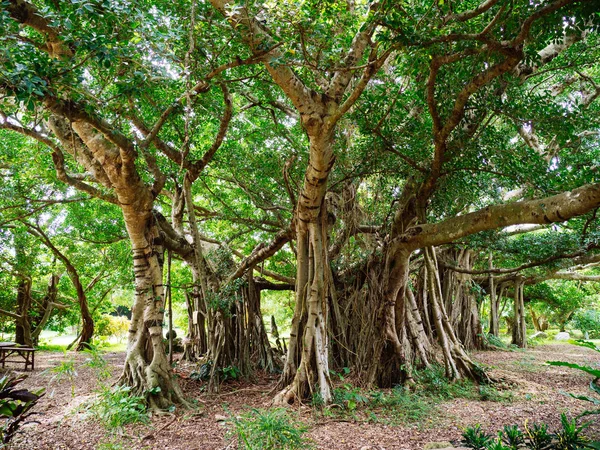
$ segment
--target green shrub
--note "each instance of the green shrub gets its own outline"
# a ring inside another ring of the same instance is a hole
[[[130,325],[130,320],[124,316],[114,316],[107,314],[102,314],[95,324],[95,335],[99,337],[116,337],[119,342],[122,342],[127,335]]]
[[[428,368],[414,372],[414,376],[415,380],[419,386],[419,390],[426,393],[430,396],[437,397],[444,400],[456,398],[478,399],[479,396],[475,384],[470,380],[462,379],[453,382],[446,377],[444,367],[440,365],[434,364]]]
[[[509,447],[505,446],[500,438],[497,438],[485,448],[488,450],[513,450]]]
[[[530,426],[525,421],[524,434],[516,425],[506,426],[498,434],[499,438],[495,439],[483,432],[479,424],[466,428],[462,435],[463,439],[462,443],[466,447],[478,450],[516,450],[520,449],[541,450],[572,450],[595,449],[600,450],[600,442],[592,442],[583,435],[583,431],[589,424],[578,425],[575,419],[570,419],[563,413],[561,417],[561,427],[556,434],[550,434],[547,424],[534,424]]]
[[[307,430],[306,426],[292,419],[284,409],[277,409],[263,410],[253,409],[252,411],[238,418],[234,417],[230,420],[231,426],[229,435],[236,439],[239,448],[247,450],[290,450],[311,448],[310,441],[303,436]]]
[[[407,391],[402,388],[395,388],[388,395],[381,391],[376,391],[371,394],[371,404],[374,406],[380,406],[393,412],[393,417],[394,421],[402,423],[421,423],[436,415],[438,411],[434,401],[427,397],[419,394]]]
[[[191,372],[189,378],[193,380],[200,381],[205,381],[209,380],[211,374],[213,362],[210,360],[202,364],[201,363],[199,370]],[[234,380],[238,379],[242,376],[240,369],[235,366],[225,366],[227,367],[217,368],[217,372],[221,381]]]
[[[127,424],[136,423],[148,423],[149,417],[146,411],[146,403],[144,397],[135,396],[131,395],[131,388],[126,386],[116,386],[112,389],[106,386],[102,386],[97,400],[90,405],[88,409],[93,418],[99,421],[105,428],[110,429],[121,428]]]
[[[364,405],[369,402],[369,398],[365,395],[364,395],[360,389],[349,384],[345,384],[341,387],[333,390],[333,403],[338,405],[343,408],[351,411],[355,410],[359,405]]]
[[[509,449],[513,450],[517,450],[524,441],[524,437],[523,432],[519,429],[518,425],[505,425],[501,433],[503,442],[507,445]]]
[[[587,310],[585,311],[578,311],[574,316],[572,320],[572,325],[584,333],[588,333],[588,337],[591,339],[596,339],[600,338],[600,310]]]

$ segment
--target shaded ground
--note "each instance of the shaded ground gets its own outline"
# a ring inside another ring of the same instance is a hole
[[[502,380],[502,386],[510,386],[511,400],[502,402],[456,399],[439,404],[417,423],[395,420],[394,414],[380,409],[360,410],[342,414],[334,410],[316,414],[309,407],[300,407],[291,412],[310,427],[309,435],[319,449],[360,449],[366,445],[376,449],[422,449],[424,444],[432,441],[459,440],[463,427],[479,423],[491,434],[506,424],[522,424],[526,421],[547,422],[553,430],[558,426],[560,413],[565,412],[573,415],[588,407],[585,403],[566,396],[561,392],[586,393],[589,377],[567,368],[544,366],[546,360],[557,360],[600,365],[597,354],[587,349],[565,344],[551,344],[526,351],[504,352],[481,352],[474,355],[475,359],[487,367],[494,378]],[[36,418],[41,423],[28,426],[24,434],[15,439],[13,448],[20,449],[207,449],[236,448],[226,436],[226,423],[217,421],[215,415],[238,415],[252,408],[268,407],[276,379],[263,375],[251,383],[236,382],[224,385],[222,395],[211,397],[201,392],[201,383],[186,379],[181,380],[185,393],[198,401],[199,410],[177,412],[153,417],[149,426],[142,425],[130,426],[117,437],[113,437],[97,423],[87,417],[84,405],[92,399],[98,384],[94,371],[88,367],[78,367],[73,383],[66,377],[59,382],[43,371],[73,358],[78,366],[85,360],[86,355],[71,353],[67,355],[42,352],[36,356],[36,370],[24,383],[29,387],[48,387],[48,394],[40,401],[37,410],[43,413]],[[108,382],[114,381],[121,369],[124,353],[107,353],[105,357],[113,368],[113,375]],[[588,435],[600,439],[600,420],[588,428]]]

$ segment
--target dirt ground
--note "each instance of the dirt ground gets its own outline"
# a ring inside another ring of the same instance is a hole
[[[568,397],[565,392],[585,394],[590,377],[566,367],[551,367],[544,364],[548,360],[561,360],[600,366],[598,355],[590,350],[567,344],[541,345],[531,350],[510,352],[492,351],[475,353],[473,357],[489,370],[492,377],[511,387],[512,400],[507,402],[480,401],[457,399],[439,404],[436,415],[420,423],[409,425],[393,425],[343,417],[326,417],[316,414],[308,407],[295,408],[292,412],[310,427],[309,436],[319,449],[422,449],[425,443],[436,441],[459,441],[463,427],[479,423],[487,431],[494,434],[505,424],[522,424],[526,421],[548,423],[553,430],[559,425],[561,411],[573,416],[590,405]],[[232,449],[237,448],[226,435],[227,422],[218,422],[216,416],[238,415],[253,408],[268,408],[276,379],[263,375],[253,382],[235,382],[224,385],[220,395],[211,397],[201,391],[201,383],[187,379],[180,380],[185,393],[198,401],[199,407],[196,411],[177,411],[173,414],[153,415],[150,425],[128,426],[119,436],[113,437],[99,424],[86,416],[85,404],[94,397],[98,382],[92,369],[79,366],[86,358],[84,354],[42,352],[36,355],[36,369],[23,384],[31,388],[47,387],[47,393],[37,405],[39,424],[29,424],[23,433],[15,438],[11,449],[94,449],[98,448],[149,449]],[[45,370],[55,366],[66,359],[75,359],[79,368],[72,384],[67,378],[57,382]],[[112,367],[113,374],[108,383],[115,381],[123,365],[124,353],[106,353],[105,357]],[[597,417],[588,430],[588,436],[600,439],[600,421]],[[118,442],[121,446],[109,447],[108,442]]]

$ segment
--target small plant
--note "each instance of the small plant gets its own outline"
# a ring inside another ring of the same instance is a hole
[[[492,436],[487,434],[482,430],[481,431],[481,426],[478,424],[472,427],[467,427],[462,434],[463,442],[466,447],[471,448],[477,450],[486,450],[488,446],[492,444],[493,440]]]
[[[505,446],[501,438],[497,438],[491,443],[486,447],[486,450],[510,450],[513,448]]]
[[[477,399],[478,395],[476,387],[472,381],[465,379],[454,381],[449,380],[445,373],[444,367],[438,364],[434,364],[429,367],[419,371],[415,371],[414,376],[415,380],[422,391],[433,397],[437,397],[443,400],[458,398]]]
[[[253,409],[252,411],[238,418],[234,417],[230,420],[232,425],[229,434],[237,440],[238,448],[249,450],[290,450],[311,448],[310,442],[304,436],[307,430],[306,426],[295,421],[289,416],[286,410],[280,409],[263,410]]]
[[[24,389],[15,389],[15,386],[22,382],[26,377],[26,375],[14,376],[16,375],[10,375],[0,378],[0,418],[4,419],[0,425],[0,437],[3,444],[8,444],[22,425],[27,424],[26,419],[35,413],[31,412],[32,409],[44,394],[44,389],[34,392]]]
[[[199,370],[191,372],[189,378],[193,380],[200,381],[206,381],[210,379],[213,364],[210,360],[202,364],[201,363]],[[221,368],[217,368],[217,373],[219,374],[219,378],[223,381],[231,380],[235,380],[239,379],[242,375],[240,369],[235,366],[228,366]]]
[[[530,428],[526,421],[524,427],[526,436],[529,440],[529,447],[533,450],[542,450],[548,447],[551,442],[552,442],[553,436],[552,434],[548,432],[548,428],[547,424],[543,423],[540,424],[536,423],[532,424]]]
[[[505,350],[509,350],[510,348],[502,339],[492,334],[485,334],[485,332],[482,336],[484,341],[488,346],[495,347]]]
[[[65,361],[62,361],[57,365],[42,372],[45,374],[52,374],[51,381],[52,382],[60,383],[63,379],[67,379],[71,385],[71,396],[74,397],[75,395],[75,379],[78,375],[74,359],[69,359]],[[66,357],[66,351],[65,354]]]
[[[144,397],[135,396],[131,395],[131,388],[126,386],[117,386],[111,389],[105,386],[102,386],[97,400],[89,406],[89,411],[93,417],[99,421],[105,428],[110,429],[122,428],[125,425],[133,423],[147,423],[149,419],[146,409],[146,403]]]
[[[519,429],[518,425],[505,425],[503,429],[502,438],[503,442],[512,450],[518,449],[520,444],[524,443],[524,437],[523,432]]]
[[[90,346],[84,351],[88,356],[83,365],[92,368],[96,373],[99,380],[105,380],[111,376],[111,371],[107,361],[103,358],[102,353],[96,346]]]
[[[561,420],[562,428],[556,435],[557,443],[556,448],[559,450],[576,450],[582,448],[586,448],[589,440],[582,435],[582,431],[590,424],[577,425],[576,420],[574,419],[570,420],[565,413],[561,413]]]
[[[241,375],[241,371],[235,366],[228,366],[221,369],[222,379],[224,381],[231,379],[233,380],[237,380]]]
[[[112,440],[108,440],[110,441],[102,441],[98,443],[95,450],[124,450],[125,448],[122,443]]]
[[[401,387],[396,387],[388,394],[382,391],[374,391],[369,394],[369,406],[380,407],[393,413],[391,418],[394,423],[417,423],[420,425],[426,422],[431,423],[433,417],[436,417],[438,411],[434,400],[426,396],[411,392]]]
[[[338,388],[333,390],[333,402],[338,405],[347,410],[352,411],[356,409],[360,405],[369,403],[369,398],[365,395],[364,395],[360,389],[353,386],[349,384],[344,384],[342,388]]]

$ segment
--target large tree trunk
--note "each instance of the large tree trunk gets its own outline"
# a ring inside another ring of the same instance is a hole
[[[306,323],[303,331],[299,365],[291,382],[275,398],[275,403],[293,403],[296,398],[305,399],[317,393],[325,404],[332,401],[328,361],[328,335],[327,335],[329,272],[327,253],[327,224],[323,206],[317,221],[307,223],[298,220],[297,249],[297,282],[296,301],[306,313]],[[294,359],[299,349],[297,335],[290,338],[290,348],[284,374],[289,377],[293,372]],[[297,331],[300,318],[294,317],[296,323],[293,331]]]
[[[149,402],[152,407],[165,408],[174,403],[185,403],[180,387],[172,380],[169,366],[162,339],[164,292],[162,279],[163,249],[158,240],[159,235],[149,209],[140,211],[124,205],[124,215],[133,250],[135,285],[135,298],[133,308],[124,370],[120,381],[132,387],[135,395],[148,395]]]
[[[90,154],[95,162],[89,163],[89,170],[102,170],[101,177],[114,190],[118,204],[122,211],[126,228],[132,247],[135,284],[135,294],[123,373],[119,382],[131,387],[134,395],[147,395],[150,408],[165,408],[174,403],[186,404],[181,389],[171,376],[169,364],[162,340],[162,330],[165,299],[162,272],[164,251],[152,210],[156,193],[140,178],[135,165],[136,155],[132,148],[118,147],[90,125],[82,121],[69,122],[53,115],[49,123],[51,129],[69,151],[76,153],[80,150]],[[98,167],[96,161],[102,164]]]
[[[296,211],[297,257],[296,293],[296,308],[290,341],[288,355],[280,383],[284,388],[275,396],[274,403],[292,404],[296,398],[303,399],[308,398],[312,395],[319,395],[325,404],[330,403],[332,399],[329,374],[328,337],[328,294],[331,282],[328,255],[328,227],[326,206],[324,202],[328,176],[335,160],[332,149],[333,129],[327,124],[324,116],[303,115],[302,119],[309,135],[310,145],[310,156],[302,190],[298,199]]]

